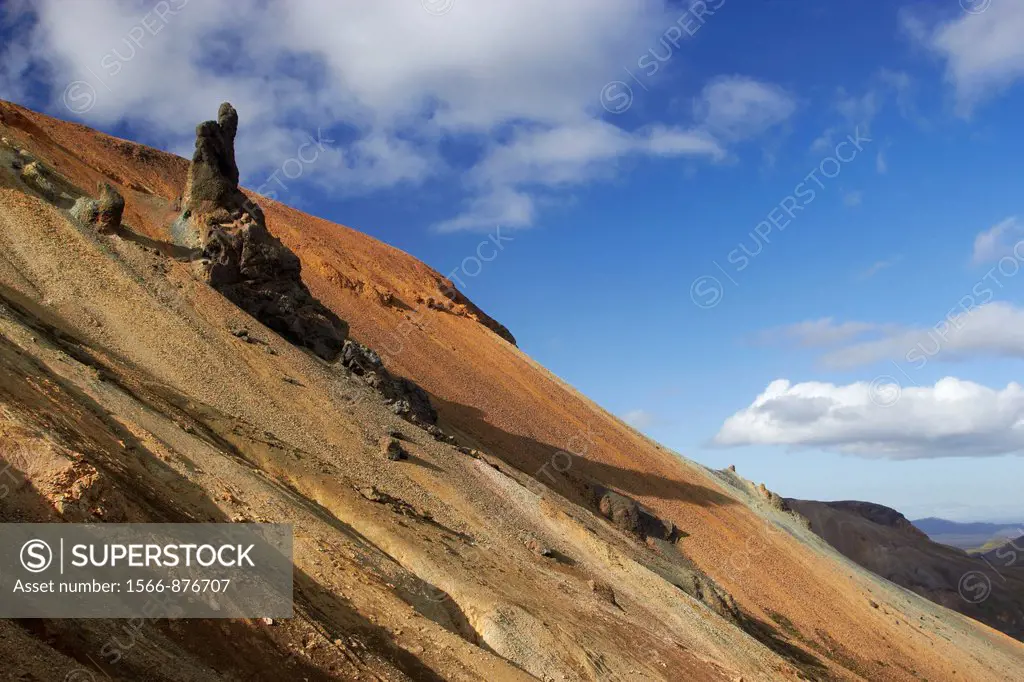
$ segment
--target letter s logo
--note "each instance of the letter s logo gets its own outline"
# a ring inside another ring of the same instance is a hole
[[[25,543],[21,549],[20,556],[21,563],[26,570],[32,573],[39,573],[46,570],[51,565],[53,556],[52,551],[48,544],[42,540],[34,539]]]

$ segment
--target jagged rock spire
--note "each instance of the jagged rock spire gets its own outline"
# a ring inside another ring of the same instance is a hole
[[[191,212],[205,212],[217,207],[232,208],[246,204],[246,199],[239,189],[239,173],[235,159],[234,143],[238,125],[238,114],[230,103],[224,102],[219,107],[217,120],[203,122],[197,126],[195,148],[184,195],[184,209]]]
[[[235,161],[234,142],[238,126],[238,114],[229,103],[222,103],[216,120],[197,125],[195,149],[183,197],[183,213],[172,229],[183,243],[202,248],[202,266],[208,283],[249,314],[296,345],[306,347],[321,358],[332,361],[340,354],[348,334],[348,325],[313,296],[301,280],[301,259],[268,230],[261,209],[238,188],[239,172]]]

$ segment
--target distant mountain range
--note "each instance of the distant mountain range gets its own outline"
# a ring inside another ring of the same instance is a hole
[[[976,522],[963,523],[932,517],[911,521],[914,526],[926,534],[935,542],[967,550],[985,548],[999,544],[1024,534],[1024,524]]]

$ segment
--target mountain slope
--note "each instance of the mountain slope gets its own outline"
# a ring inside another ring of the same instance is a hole
[[[972,556],[959,549],[933,542],[896,511],[879,505],[856,502],[820,502],[786,500],[792,508],[810,520],[812,530],[853,561],[881,576],[937,603],[976,619],[1019,639],[1024,638],[1024,563],[1016,560],[1017,552],[1010,553],[1012,547],[997,549],[988,560]]]
[[[348,324],[351,336],[381,353],[390,372],[411,378],[429,392],[442,428],[461,450],[399,419],[359,377],[293,346],[242,312],[204,282],[170,228],[179,217],[188,161],[0,102],[0,283],[2,287],[0,452],[22,483],[0,505],[4,520],[273,520],[296,524],[297,618],[275,627],[251,622],[152,624],[146,634],[180,663],[169,669],[152,647],[135,646],[116,661],[99,660],[114,679],[215,679],[224,673],[247,679],[304,678],[460,679],[873,680],[1015,679],[1024,647],[1010,638],[874,578],[843,559],[756,488],[732,474],[710,472],[647,440],[540,367],[510,343],[511,335],[454,291],[439,274],[412,257],[367,236],[256,196],[270,231],[301,258],[303,281],[313,295]],[[4,623],[3,654],[40,676],[100,650],[120,625],[115,622]],[[31,160],[72,195],[109,181],[125,198],[124,230],[108,237],[70,219],[62,196],[48,197],[25,174]],[[388,462],[377,449],[378,439],[392,429],[401,431],[409,461]]]

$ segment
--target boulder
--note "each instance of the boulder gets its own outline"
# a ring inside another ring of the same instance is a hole
[[[114,234],[121,226],[121,222],[125,205],[124,199],[120,193],[108,183],[101,182],[98,187],[99,191],[99,199],[92,199],[85,197],[79,198],[71,209],[72,215],[82,223],[94,226],[101,234]]]
[[[376,352],[364,345],[348,339],[343,346],[340,362],[358,376],[366,376],[383,369],[383,362]]]
[[[28,156],[22,155],[26,160],[20,171],[20,177],[22,181],[50,203],[64,209],[70,209],[75,201],[74,197],[81,193],[79,191],[73,195],[70,185],[39,161],[33,160]]]
[[[379,439],[379,445],[381,452],[388,460],[397,461],[408,458],[398,440],[394,437],[386,436]]]
[[[672,522],[661,519],[631,498],[597,484],[593,484],[594,501],[599,513],[620,529],[644,540],[651,538],[670,542],[674,542],[684,535]]]
[[[625,531],[638,536],[644,537],[640,508],[636,501],[610,490],[603,493],[599,500],[599,511],[616,526]]]
[[[524,542],[525,546],[531,551],[543,557],[548,558],[554,557],[554,551],[539,541],[540,540],[533,536],[529,536]]]

